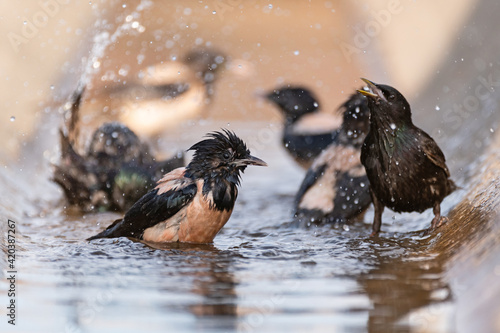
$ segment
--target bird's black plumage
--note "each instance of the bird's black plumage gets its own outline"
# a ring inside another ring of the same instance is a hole
[[[319,130],[310,126],[303,127],[300,122],[310,115],[318,114],[319,106],[317,99],[311,91],[304,87],[292,86],[284,86],[270,92],[265,95],[267,99],[277,105],[282,112],[284,119],[284,127],[282,139],[283,144],[292,157],[300,164],[307,168],[317,156],[329,145],[336,139],[340,123],[335,117],[331,117],[332,126],[326,130],[324,129],[323,118],[315,123],[322,126]]]
[[[435,216],[431,224],[431,230],[439,225],[446,219],[440,215],[440,202],[456,188],[445,162],[444,154],[434,140],[425,132],[412,123],[410,105],[401,93],[391,86],[379,84],[363,79],[368,85],[370,91],[360,90],[359,92],[367,97],[370,110],[370,129],[362,147],[361,160],[366,170],[370,183],[370,190],[375,209],[375,214],[372,234],[379,233],[381,225],[381,216],[385,206],[397,212],[421,212],[432,207],[434,211]]]
[[[233,133],[227,130],[220,132],[215,132],[208,134],[208,138],[192,146],[189,150],[194,150],[193,160],[184,168],[179,168],[167,174],[159,181],[157,186],[136,202],[125,215],[122,219],[116,221],[105,230],[89,239],[121,237],[132,237],[149,241],[174,241],[204,243],[211,242],[217,233],[227,221],[230,216],[238,194],[237,187],[240,181],[240,175],[248,165],[267,165],[262,161],[251,155],[244,142]]]
[[[319,222],[345,222],[363,212],[369,205],[371,201],[369,191],[368,180],[360,161],[360,148],[368,131],[369,121],[369,112],[367,103],[364,97],[354,93],[340,108],[343,114],[343,122],[339,130],[336,140],[317,157],[308,171],[296,195],[295,209],[297,217],[301,220]]]
[[[194,198],[197,191],[196,184],[190,183],[175,190],[170,190],[162,194],[158,194],[159,189],[155,189],[142,196],[126,214],[122,219],[117,220],[100,233],[87,239],[90,240],[101,238],[107,238],[126,237],[141,238],[144,231],[149,228],[165,220],[165,217],[170,217],[174,215]]]

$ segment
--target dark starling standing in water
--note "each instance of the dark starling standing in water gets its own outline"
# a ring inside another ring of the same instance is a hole
[[[163,161],[156,161],[146,144],[142,143],[132,131],[120,123],[114,122],[104,124],[94,132],[91,142],[85,155],[81,155],[76,152],[67,135],[60,131],[61,153],[61,160],[59,165],[55,166],[53,180],[61,186],[69,203],[77,206],[83,211],[125,211],[152,187],[162,174],[184,165],[183,156],[176,157]]]
[[[178,168],[165,175],[158,183],[156,187],[136,202],[123,218],[116,221],[102,232],[88,239],[126,237],[131,237],[152,242],[175,242],[210,243],[229,219],[237,197],[240,175],[248,165],[266,166],[265,162],[251,155],[244,142],[232,132],[224,129],[224,133],[216,132],[208,134],[208,138],[192,146],[189,150],[194,150],[194,155],[192,160],[186,168]]]
[[[302,222],[338,222],[343,223],[365,211],[371,202],[367,176],[360,160],[360,150],[369,128],[369,111],[366,98],[358,94],[353,94],[340,108],[343,114],[343,121],[336,140],[321,153],[314,161],[307,173],[296,196],[296,215]]]
[[[363,78],[371,91],[357,90],[367,97],[370,110],[370,129],[362,148],[361,161],[365,167],[370,184],[370,190],[375,210],[372,235],[376,235],[380,231],[382,214],[385,206],[397,212],[421,212],[432,207],[435,215],[431,224],[430,230],[435,229],[448,219],[440,214],[440,204],[445,197],[455,190],[456,186],[450,177],[443,153],[434,140],[426,133],[412,124],[410,105],[402,94],[391,86],[376,84]]]
[[[283,144],[292,157],[304,168],[308,168],[316,157],[329,145],[334,141],[337,136],[341,122],[341,118],[319,112],[319,104],[316,98],[308,89],[301,87],[284,86],[265,95],[266,98],[277,105],[280,109],[285,117],[284,124],[284,129],[282,139]]]

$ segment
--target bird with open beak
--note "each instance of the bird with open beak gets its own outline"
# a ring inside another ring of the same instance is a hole
[[[224,130],[220,132],[208,133],[208,138],[197,143],[189,149],[195,151],[191,162],[184,168],[178,168],[167,174],[158,182],[156,187],[145,195],[133,205],[123,218],[116,221],[100,233],[88,239],[130,237],[150,242],[172,242],[211,243],[214,238],[230,217],[237,197],[241,174],[248,165],[267,166],[265,162],[251,155],[245,144],[234,132]]]
[[[370,190],[375,209],[372,236],[379,233],[381,226],[384,207],[388,207],[396,212],[421,212],[432,207],[435,215],[433,219],[429,230],[433,230],[446,222],[447,218],[441,215],[440,205],[443,199],[456,189],[454,182],[450,179],[450,173],[446,165],[444,154],[434,140],[425,132],[412,123],[410,105],[402,94],[394,88],[388,85],[376,84],[366,79],[362,79],[368,86],[369,90],[358,90],[358,92],[367,97],[370,111],[370,128],[361,150],[361,161],[365,168],[370,184]]]

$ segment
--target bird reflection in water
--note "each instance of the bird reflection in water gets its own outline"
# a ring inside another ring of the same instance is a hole
[[[163,243],[158,243],[142,242],[145,244],[156,249],[166,250],[181,251],[186,261],[192,264],[188,273],[192,278],[192,285],[191,292],[195,294],[203,297],[201,301],[188,306],[189,311],[194,315],[200,317],[221,316],[237,318],[237,297],[236,288],[238,284],[235,280],[233,267],[235,258],[240,256],[233,251],[225,250],[221,250],[212,244]],[[235,321],[231,321],[226,324],[231,326],[235,325]]]

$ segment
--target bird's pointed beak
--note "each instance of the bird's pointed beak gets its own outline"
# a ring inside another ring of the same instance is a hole
[[[363,95],[376,100],[381,99],[384,101],[387,101],[382,91],[377,87],[375,83],[365,78],[360,79],[366,83],[369,90],[370,91],[359,89],[360,90],[356,90]]]
[[[256,157],[249,155],[245,158],[236,160],[232,163],[236,166],[245,166],[250,165],[263,166],[267,166],[267,163],[260,159]]]

